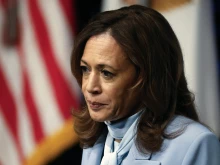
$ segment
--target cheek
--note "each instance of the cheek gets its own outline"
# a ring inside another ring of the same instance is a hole
[[[135,92],[126,88],[126,89],[120,91],[117,95],[118,95],[117,98],[120,102],[122,104],[129,105],[133,104],[134,101],[137,101],[138,98],[135,96]]]
[[[116,104],[120,104],[127,96],[127,90],[125,89],[120,88],[116,87],[112,88],[107,88],[106,93],[105,91],[106,96],[110,99],[112,103]]]
[[[84,94],[86,88],[86,84],[85,81],[82,80],[82,82],[81,89]]]

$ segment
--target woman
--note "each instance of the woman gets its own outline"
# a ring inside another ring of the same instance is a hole
[[[216,136],[200,123],[195,108],[193,96],[188,89],[184,71],[183,57],[179,43],[172,29],[169,24],[162,15],[152,9],[141,6],[135,5],[129,7],[125,7],[118,10],[101,13],[94,17],[79,35],[75,42],[74,49],[71,60],[71,68],[73,73],[81,87],[85,100],[85,104],[82,110],[74,114],[75,118],[75,130],[79,137],[83,149],[82,165],[116,165],[120,164],[127,165],[143,164],[156,165],[192,165],[216,165],[220,163],[220,145]]]

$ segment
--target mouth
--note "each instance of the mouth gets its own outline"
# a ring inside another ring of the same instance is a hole
[[[99,102],[95,102],[88,100],[87,101],[87,105],[93,110],[98,110],[102,108],[108,104],[104,104]]]

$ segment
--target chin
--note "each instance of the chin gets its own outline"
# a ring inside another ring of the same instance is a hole
[[[106,120],[102,118],[96,117],[91,116],[92,119],[97,122],[102,122],[106,121]]]
[[[102,122],[106,121],[106,118],[105,117],[98,115],[100,114],[95,114],[91,112],[90,115],[90,116],[92,119],[93,120],[97,122]]]
[[[110,113],[108,116],[106,113],[106,111],[99,111],[99,112],[91,110],[90,108],[89,111],[90,116],[92,119],[93,120],[97,122],[103,122],[109,120],[110,116],[109,118]]]

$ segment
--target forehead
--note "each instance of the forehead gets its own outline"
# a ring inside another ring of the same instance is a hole
[[[89,40],[88,40],[86,45],[91,45],[95,44],[95,46],[102,48],[107,45],[109,47],[109,51],[112,48],[120,48],[116,40],[107,32],[105,33],[104,33],[90,37]]]
[[[128,61],[126,56],[121,48],[115,39],[108,33],[102,33],[104,34],[97,35],[90,38],[87,42],[83,53],[82,60],[91,60],[97,62],[106,63],[106,64],[110,63],[114,63],[114,65],[121,65],[123,62]]]

